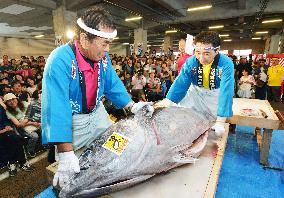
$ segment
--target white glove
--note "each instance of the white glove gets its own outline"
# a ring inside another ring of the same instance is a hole
[[[154,104],[154,108],[162,108],[171,106],[173,103],[172,101],[166,98]]]
[[[80,171],[79,159],[77,157],[74,153],[74,151],[68,151],[70,152],[66,152],[58,153],[59,157],[59,164],[58,169],[54,177],[53,182],[53,186],[57,186],[57,185],[59,181],[59,187],[64,187],[69,182],[71,177],[76,173],[79,173]]]
[[[133,114],[137,114],[139,110],[141,110],[144,106],[146,110],[145,116],[150,117],[151,117],[154,111],[153,102],[137,102],[139,103],[134,103],[132,107],[131,106],[131,111]]]
[[[219,117],[218,115],[216,122],[211,128],[212,129],[215,131],[215,135],[218,137],[222,136],[225,132],[225,125],[226,117]]]
[[[220,137],[224,134],[225,130],[225,127],[223,123],[218,123],[218,122],[214,124],[211,128],[212,129],[215,131],[215,135],[218,137]]]

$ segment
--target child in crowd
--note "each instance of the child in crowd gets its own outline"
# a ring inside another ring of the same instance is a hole
[[[237,93],[239,97],[244,98],[251,98],[252,96],[252,90],[255,84],[255,81],[252,75],[249,75],[249,70],[246,68],[245,67],[242,71],[242,76],[238,82],[239,88]]]

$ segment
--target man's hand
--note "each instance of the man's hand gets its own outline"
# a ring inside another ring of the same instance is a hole
[[[151,102],[137,102],[139,103],[134,103],[132,107],[131,106],[131,111],[133,114],[137,114],[139,110],[141,110],[143,108],[147,109],[146,110],[145,116],[150,117],[151,117],[154,111],[154,107],[152,105],[154,104]]]
[[[68,184],[71,178],[75,173],[79,173],[80,171],[79,159],[77,157],[74,153],[74,151],[71,151],[67,152],[58,153],[59,155],[59,164],[58,169],[54,177],[53,182],[53,186],[57,186],[59,184],[60,189],[61,188]]]
[[[14,129],[10,126],[6,126],[5,129],[8,131],[12,131]]]

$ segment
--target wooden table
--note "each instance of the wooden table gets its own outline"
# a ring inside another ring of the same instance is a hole
[[[259,146],[260,154],[260,163],[265,166],[268,166],[268,157],[269,153],[272,134],[273,130],[281,129],[281,124],[278,118],[273,109],[267,100],[250,99],[238,98],[233,98],[233,116],[227,120],[229,123],[234,124],[248,126],[255,126],[256,128],[255,133],[256,131],[257,141]],[[264,114],[257,116],[247,116],[242,113],[242,109],[250,109],[258,111],[260,110],[264,112]],[[257,128],[263,128],[263,136],[261,136],[260,130]],[[265,118],[265,113],[268,118]]]
[[[216,138],[213,133],[209,136],[207,144],[202,153],[195,164],[188,164],[171,170],[167,173],[156,176],[142,183],[126,189],[125,189],[100,198],[158,198],[186,197],[203,198],[214,198],[218,182],[219,175],[221,167],[228,136],[228,123],[226,126],[226,131],[221,138]],[[51,182],[57,167],[55,163],[46,168],[50,182]]]

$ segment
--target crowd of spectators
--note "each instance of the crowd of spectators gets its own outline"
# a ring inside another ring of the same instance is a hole
[[[6,55],[4,55],[0,67],[0,157],[0,166],[8,165],[10,176],[16,175],[17,171],[17,166],[25,171],[32,171],[33,169],[28,162],[28,159],[34,157],[37,151],[43,149],[40,145],[41,128],[41,106],[40,102],[41,94],[41,85],[42,75],[45,64],[45,60],[43,56],[39,56],[38,58],[22,56],[20,60],[11,59]]]
[[[279,64],[280,59],[276,57],[269,58],[270,60],[262,58],[256,61],[252,60],[251,54],[248,61],[246,56],[241,56],[239,61],[236,56],[231,56],[235,66],[235,97],[246,98],[253,98],[262,100],[266,100],[266,99],[270,102],[281,102],[281,88],[284,75],[284,67]]]

